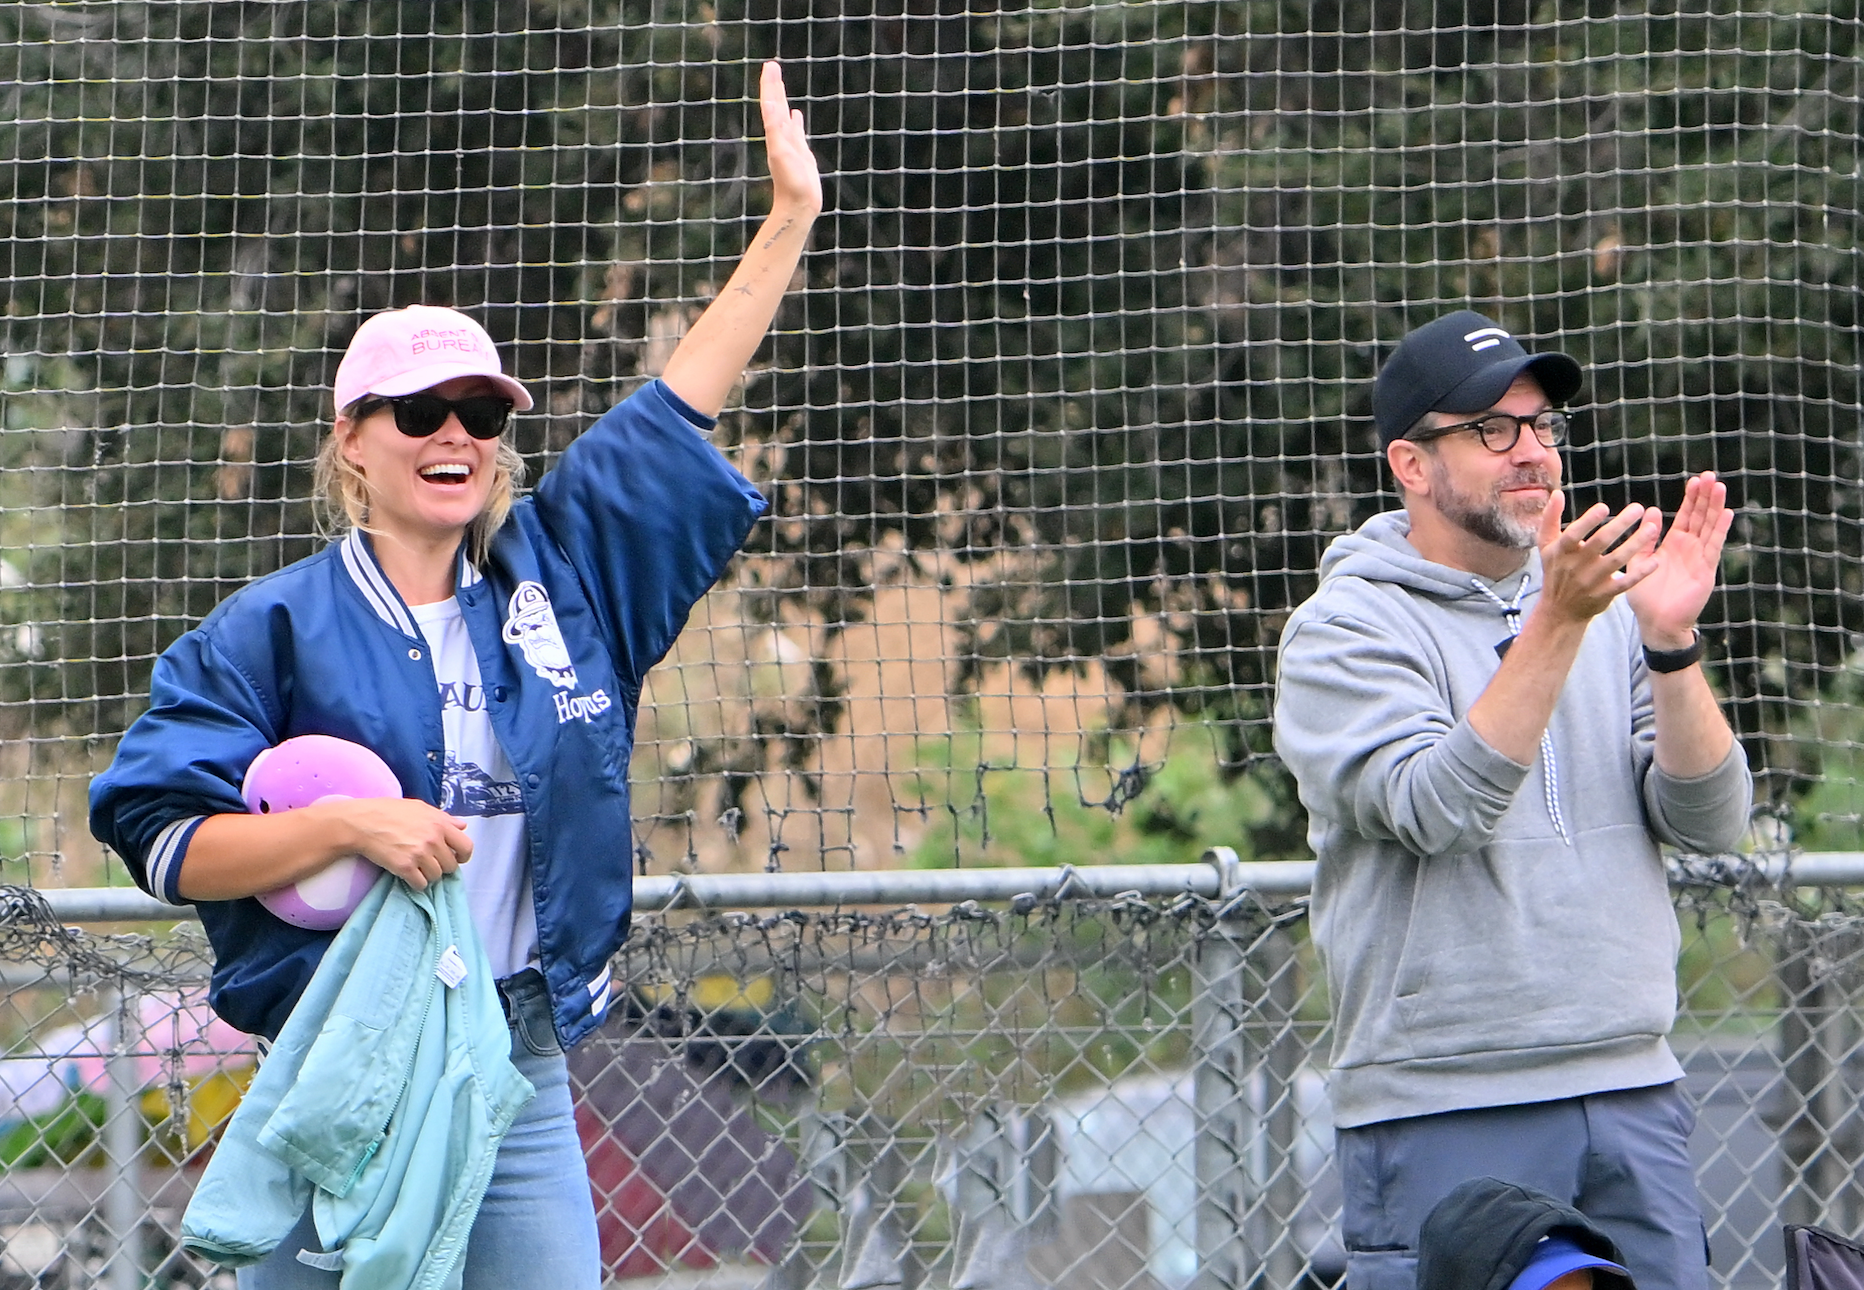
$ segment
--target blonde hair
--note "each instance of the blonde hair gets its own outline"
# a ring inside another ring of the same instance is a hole
[[[341,410],[322,444],[314,466],[313,491],[321,525],[329,532],[343,525],[372,534],[380,532],[369,525],[370,492],[366,477],[342,451],[349,435],[356,433],[356,409],[374,396],[366,396]],[[509,514],[525,472],[525,463],[508,436],[500,435],[494,457],[492,486],[483,510],[468,524],[465,536],[467,557],[474,566],[483,569],[493,538]]]

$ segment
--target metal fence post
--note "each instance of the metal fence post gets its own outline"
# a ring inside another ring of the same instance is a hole
[[[1305,1054],[1295,1021],[1299,994],[1293,938],[1285,927],[1275,926],[1262,932],[1246,962],[1246,988],[1256,1003],[1255,1023],[1244,1032],[1251,1040],[1251,1056],[1260,1072],[1257,1135],[1261,1146],[1256,1180],[1259,1199],[1249,1219],[1248,1234],[1264,1290],[1292,1290],[1301,1278],[1305,1258],[1294,1238],[1296,1215],[1303,1201],[1304,1185],[1295,1158],[1301,1125],[1296,1086]]]
[[[1243,923],[1224,921],[1201,939],[1193,963],[1192,1014],[1196,1139],[1198,1290],[1288,1290],[1300,1281],[1305,1258],[1292,1236],[1304,1189],[1294,1157],[1301,1126],[1295,1087],[1304,1056],[1297,1025],[1298,989],[1293,943],[1286,929],[1271,926],[1249,936]],[[1206,858],[1224,874],[1225,911],[1245,904],[1236,855],[1228,848],[1213,848]]]
[[[103,1205],[106,1234],[107,1284],[114,1290],[138,1290],[142,1283],[140,1227],[146,1208],[138,1183],[140,1142],[134,1050],[137,1026],[131,1014],[132,998],[124,991],[111,991],[107,996],[109,1023],[106,1066],[105,1119],[101,1136],[109,1179]]]
[[[1858,1044],[1857,1026],[1835,960],[1852,947],[1826,943],[1842,934],[1793,925],[1783,936],[1784,956],[1777,970],[1784,1003],[1778,1027],[1787,1103],[1779,1117],[1782,1161],[1788,1172],[1780,1215],[1784,1222],[1818,1225],[1850,1234],[1864,1222],[1864,1202],[1857,1175],[1861,1145],[1859,1114],[1845,1059]]]
[[[1195,1227],[1197,1261],[1196,1290],[1245,1290],[1252,1276],[1245,1226],[1250,1207],[1249,1150],[1254,1127],[1249,1095],[1249,1055],[1245,1032],[1248,1007],[1245,991],[1246,944],[1227,924],[1219,924],[1199,940],[1192,961],[1192,1045],[1197,1201]]]

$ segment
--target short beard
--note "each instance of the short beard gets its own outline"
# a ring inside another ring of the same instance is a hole
[[[1539,516],[1530,521],[1516,519],[1504,510],[1499,496],[1504,490],[1526,486],[1541,486],[1552,492],[1554,485],[1544,472],[1537,470],[1521,472],[1498,483],[1489,499],[1480,500],[1455,488],[1441,459],[1432,453],[1430,464],[1432,496],[1438,511],[1446,519],[1474,537],[1501,549],[1526,552],[1538,546]]]

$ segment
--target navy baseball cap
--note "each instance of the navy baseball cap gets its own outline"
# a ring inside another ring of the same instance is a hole
[[[1493,407],[1521,372],[1531,372],[1553,404],[1563,404],[1579,391],[1583,377],[1578,361],[1560,352],[1530,354],[1504,329],[1480,313],[1464,309],[1418,327],[1403,338],[1376,377],[1373,399],[1374,418],[1381,448],[1401,438],[1428,412],[1477,413]]]
[[[1614,1274],[1629,1281],[1631,1275],[1624,1266],[1588,1252],[1564,1235],[1554,1234],[1543,1239],[1535,1248],[1527,1264],[1510,1284],[1508,1290],[1542,1290],[1560,1277],[1580,1269],[1593,1269]]]

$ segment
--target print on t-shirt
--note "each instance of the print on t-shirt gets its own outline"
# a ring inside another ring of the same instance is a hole
[[[478,764],[462,759],[450,748],[446,753],[439,808],[456,816],[467,817],[521,814],[524,808],[520,789],[515,780],[500,781]],[[440,683],[439,694],[443,715],[448,711],[483,712],[485,704],[483,686],[457,681]]]
[[[446,759],[441,794],[440,809],[459,817],[511,815],[524,812],[521,793],[517,782],[500,782],[482,768],[470,762],[463,762],[449,750]]]
[[[471,861],[460,868],[474,922],[495,977],[504,977],[537,959],[537,932],[528,851],[528,828],[517,773],[498,741],[491,718],[499,696],[485,691],[473,643],[456,598],[410,609],[430,647],[441,710],[445,756],[438,805],[462,821],[473,846]]]

